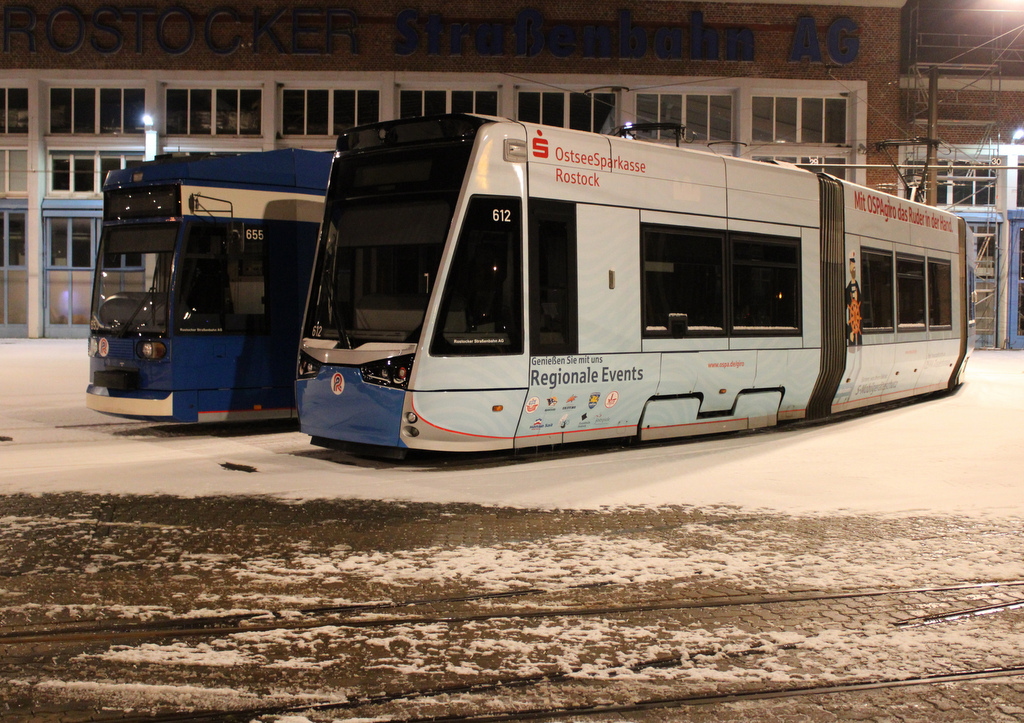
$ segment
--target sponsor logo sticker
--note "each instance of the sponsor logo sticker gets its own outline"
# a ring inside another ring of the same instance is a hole
[[[532,140],[532,147],[533,155],[538,158],[548,158],[549,154],[549,144],[547,139],[542,138],[542,132],[538,131],[537,133],[537,137]]]

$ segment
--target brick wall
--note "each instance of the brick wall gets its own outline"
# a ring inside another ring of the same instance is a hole
[[[536,75],[546,73],[575,74],[776,78],[837,81],[862,80],[868,83],[867,137],[853,140],[870,148],[868,163],[885,163],[884,157],[873,150],[876,141],[909,135],[899,93],[899,8],[683,2],[598,2],[579,0],[543,0],[529,5],[492,0],[437,0],[412,6],[404,0],[361,0],[332,6],[319,0],[288,5],[252,5],[219,0],[154,3],[146,13],[130,9],[143,3],[114,4],[93,0],[76,5],[30,0],[5,7],[0,69],[189,70],[219,72],[266,70],[383,72],[408,71],[464,73],[487,72]],[[842,44],[859,43],[856,59],[844,65],[828,53],[828,32],[843,16],[853,21],[856,31],[842,34]],[[692,59],[690,54],[694,21],[719,37],[719,59]],[[816,37],[822,62],[789,60],[798,28]],[[753,60],[725,60],[728,33],[748,32],[754,39]],[[590,28],[606,29],[611,45],[610,57],[586,57],[583,35]],[[647,36],[647,51],[642,58],[623,57],[622,37],[629,32]],[[528,8],[536,11],[528,45],[517,47],[516,23]],[[459,53],[451,53],[453,25],[467,30]],[[871,172],[868,183],[893,181],[892,173]],[[431,53],[430,22],[436,23],[436,53]],[[540,51],[534,39],[544,37],[544,48]]]

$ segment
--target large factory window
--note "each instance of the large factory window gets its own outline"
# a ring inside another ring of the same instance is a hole
[[[845,98],[810,98],[755,96],[752,102],[752,137],[754,141],[774,142],[842,144],[847,144],[847,102]]]
[[[687,140],[701,141],[733,140],[733,100],[731,95],[652,93],[639,93],[636,102],[636,123],[660,123],[686,126]],[[637,135],[658,140],[674,140],[675,135],[669,131],[648,131]]]
[[[47,311],[45,318],[46,332],[60,334],[69,332],[72,327],[87,327],[89,320],[89,309],[91,300],[92,270],[96,249],[100,219],[87,217],[52,217],[47,219],[44,228],[44,238],[46,246],[45,265],[45,300]]]
[[[104,178],[109,171],[131,167],[142,162],[144,156],[137,154],[83,152],[58,153],[50,155],[50,181],[49,190],[56,193],[91,194],[100,192]]]
[[[27,193],[28,187],[27,151],[21,150],[0,150],[0,195],[23,195]]]
[[[22,212],[0,212],[0,230],[2,234],[0,246],[0,326],[27,324],[28,279],[26,245],[26,214]]]
[[[143,117],[145,110],[145,90],[140,88],[50,88],[50,132],[56,134],[109,134],[140,133],[144,131]]]
[[[166,90],[166,134],[172,135],[261,135],[262,93],[261,89],[209,89],[205,88],[173,89]]]
[[[616,95],[612,93],[575,93],[556,91],[519,91],[517,98],[517,119],[521,121],[601,133],[610,133],[616,121]]]
[[[333,90],[333,135],[339,135],[352,126],[378,122],[379,118],[379,90]]]
[[[379,90],[315,89],[286,88],[282,91],[281,102],[282,112],[281,133],[286,136],[337,136],[353,126],[374,123],[379,120]]]
[[[399,96],[400,118],[407,118],[455,113],[474,113],[486,115],[498,115],[498,94],[495,90],[406,90],[402,89]]]
[[[0,88],[0,133],[12,133],[28,134],[28,92],[26,88]]]

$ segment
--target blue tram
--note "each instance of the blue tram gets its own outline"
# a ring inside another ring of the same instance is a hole
[[[243,155],[159,160],[109,174],[104,185],[104,226],[96,263],[90,322],[90,381],[85,398],[90,409],[119,416],[180,422],[247,420],[294,416],[294,363],[304,302],[322,213],[332,154],[298,150],[281,150]]]

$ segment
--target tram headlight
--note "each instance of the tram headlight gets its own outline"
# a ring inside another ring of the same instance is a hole
[[[99,343],[97,337],[89,337],[88,354],[89,357],[95,357],[98,355]]]
[[[157,341],[140,341],[136,347],[136,353],[141,358],[149,360],[158,360],[164,358],[167,353],[167,348],[164,343]]]
[[[376,361],[360,366],[363,382],[395,388],[406,389],[413,365],[414,355],[405,355]]]
[[[302,351],[300,354],[297,370],[297,379],[306,379],[315,378],[318,374],[323,363]]]

